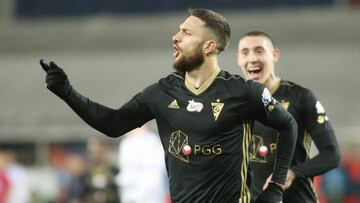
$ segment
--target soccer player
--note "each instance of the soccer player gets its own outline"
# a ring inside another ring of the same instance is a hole
[[[40,63],[46,73],[46,80],[47,88],[62,99],[89,125],[108,136],[117,137],[154,119],[156,120],[161,140],[165,153],[165,160],[169,181],[171,198],[174,203],[202,202],[211,203],[225,202],[230,203],[239,202],[240,196],[245,203],[250,201],[248,169],[249,159],[248,149],[251,137],[251,127],[255,119],[260,121],[280,131],[278,146],[279,154],[270,185],[258,199],[258,202],[279,202],[283,199],[281,186],[285,183],[287,172],[292,156],[295,145],[297,126],[295,121],[289,113],[283,109],[279,103],[273,99],[269,91],[260,83],[245,80],[239,76],[230,74],[220,69],[218,63],[218,55],[227,47],[230,36],[230,28],[225,18],[211,10],[201,9],[191,9],[189,13],[189,17],[180,25],[179,30],[173,37],[174,58],[173,66],[176,71],[143,90],[118,109],[112,109],[92,101],[78,93],[71,85],[65,72],[53,62],[47,63],[42,59]]]
[[[318,202],[312,185],[313,177],[319,175],[337,167],[340,158],[338,146],[333,129],[322,105],[310,90],[303,87],[295,83],[280,78],[275,74],[274,67],[280,56],[280,50],[274,48],[273,41],[269,35],[263,32],[258,31],[254,31],[246,34],[239,40],[237,60],[246,79],[258,81],[263,84],[270,90],[274,97],[287,111],[293,115],[298,125],[298,136],[294,155],[285,185],[284,203],[307,203]],[[273,168],[276,161],[276,156],[280,156],[279,147],[276,143],[278,136],[278,132],[255,121],[252,140],[250,147],[251,161],[250,165],[253,173],[253,183],[251,189],[252,197],[256,198],[263,190],[263,186],[267,185],[267,179],[272,173]],[[313,140],[319,152],[318,155],[310,159],[309,154],[310,146]]]

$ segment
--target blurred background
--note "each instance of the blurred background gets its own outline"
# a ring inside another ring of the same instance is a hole
[[[261,30],[270,34],[281,51],[281,58],[276,68],[278,75],[313,90],[324,106],[335,129],[342,154],[341,166],[316,179],[315,185],[322,203],[360,202],[360,94],[359,69],[360,49],[360,0],[222,0],[186,0],[131,0],[0,0],[0,183],[3,187],[0,193],[0,203],[120,202],[119,199],[134,198],[130,195],[144,193],[143,198],[131,202],[150,202],[149,194],[160,194],[153,202],[168,202],[168,194],[161,156],[163,152],[153,150],[158,143],[154,122],[149,123],[146,128],[117,139],[107,138],[89,127],[62,102],[45,88],[44,75],[39,64],[41,58],[54,61],[67,72],[73,86],[84,95],[107,106],[117,108],[135,94],[172,71],[172,51],[171,38],[186,17],[188,8],[209,8],[219,12],[228,19],[232,30],[231,46],[220,57],[220,67],[233,73],[242,73],[236,62],[237,43],[239,38],[248,31]],[[147,191],[143,188],[132,188],[137,178],[149,180],[157,191]],[[13,168],[14,183],[5,178],[3,171],[10,164]],[[131,145],[133,143],[152,143],[148,146]],[[117,195],[124,190],[130,190],[129,195]],[[11,187],[18,192],[11,198],[10,191]],[[151,173],[145,174],[149,166],[153,169]],[[2,196],[8,196],[8,201],[2,200]],[[140,171],[132,175],[129,171]]]

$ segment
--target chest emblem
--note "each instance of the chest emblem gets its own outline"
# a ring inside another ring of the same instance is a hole
[[[189,139],[187,135],[181,131],[179,130],[174,132],[173,132],[170,137],[168,150],[170,154],[183,161],[189,163],[189,158],[188,156],[191,152],[191,148],[188,143],[189,143]]]
[[[187,106],[187,111],[192,112],[201,112],[201,111],[203,108],[203,104],[199,102],[195,102],[194,100],[191,100]]]
[[[168,108],[173,109],[179,109],[179,106],[176,99],[174,99],[168,106]]]
[[[267,151],[267,147],[264,144],[263,138],[257,135],[252,135],[250,147],[249,151],[250,155],[250,159],[252,162],[265,163],[267,162],[267,160],[266,156],[268,152]],[[265,146],[266,148],[266,150],[264,148]],[[265,151],[267,153],[264,153]]]
[[[211,103],[214,119],[216,122],[224,106],[224,103],[220,103],[218,99],[217,102],[213,102]]]

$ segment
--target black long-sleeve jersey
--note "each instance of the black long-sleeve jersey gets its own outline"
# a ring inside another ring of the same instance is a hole
[[[296,143],[296,147],[293,159],[291,163],[291,169],[297,177],[290,188],[285,191],[284,196],[284,203],[317,203],[316,195],[313,189],[312,180],[314,176],[321,174],[337,166],[339,161],[339,151],[334,132],[323,107],[310,90],[302,87],[292,82],[281,80],[276,89],[273,93],[273,97],[279,101],[283,106],[296,119],[298,126],[298,138]],[[278,134],[276,130],[272,129],[261,124],[262,123],[255,122],[253,131],[253,135],[250,147],[251,161],[250,165],[253,173],[253,182],[251,188],[252,197],[257,197],[260,193],[266,180],[272,172],[274,165],[277,147],[276,143]],[[309,157],[309,153],[312,139],[320,153],[311,159]]]
[[[245,80],[239,76],[234,75],[218,70],[198,89],[193,88],[186,80],[184,74],[174,73],[145,89],[136,95],[128,102],[118,109],[112,109],[92,101],[73,90],[65,100],[70,107],[88,124],[108,136],[117,137],[129,131],[142,125],[152,119],[156,119],[160,137],[165,153],[166,167],[169,179],[171,198],[174,203],[202,202],[211,203],[232,203],[239,202],[240,196],[244,198],[246,203],[250,201],[248,172],[249,158],[249,145],[251,137],[251,128],[254,118],[279,130],[283,136],[281,140],[285,153],[280,158],[274,173],[274,181],[281,183],[285,181],[287,172],[290,162],[296,137],[297,128],[295,120],[271,96],[270,92],[259,83]]]

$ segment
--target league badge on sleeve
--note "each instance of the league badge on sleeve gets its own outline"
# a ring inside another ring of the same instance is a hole
[[[262,101],[264,105],[264,106],[268,106],[268,105],[271,101],[272,100],[272,96],[270,92],[267,88],[264,88],[262,95]]]
[[[318,100],[315,105],[318,116],[317,118],[317,122],[320,124],[322,124],[329,120],[325,113],[325,110],[321,103]]]
[[[324,114],[325,113],[325,109],[324,108],[320,102],[321,101],[317,101],[315,105],[316,109],[318,114]]]
[[[275,108],[276,101],[272,98],[272,96],[270,92],[267,88],[264,88],[262,95],[262,101],[267,110],[270,112]]]

